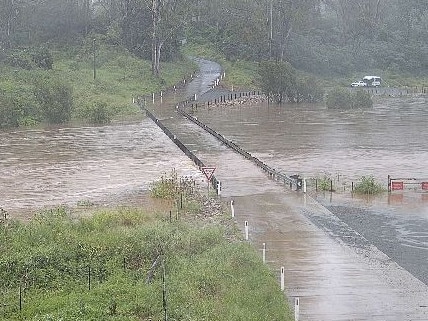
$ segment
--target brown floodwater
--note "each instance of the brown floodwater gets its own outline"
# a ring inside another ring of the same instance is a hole
[[[175,146],[151,120],[145,119],[140,122],[117,124],[99,127],[75,127],[53,128],[0,132],[0,206],[7,211],[17,213],[21,210],[33,210],[61,205],[75,206],[80,202],[92,202],[100,205],[113,203],[127,194],[142,190],[147,190],[152,182],[176,169],[179,176],[198,176],[193,163],[184,155]]]
[[[278,276],[281,266],[285,271],[285,292],[290,300],[300,297],[300,320],[428,320],[428,288],[421,280],[427,275],[428,249],[426,229],[428,218],[428,199],[426,192],[410,189],[373,198],[354,198],[347,192],[311,196],[295,192],[270,179],[256,166],[230,150],[204,131],[177,114],[175,110],[176,102],[194,93],[209,95],[209,86],[220,73],[219,66],[200,59],[202,73],[187,89],[165,98],[163,102],[147,105],[169,129],[207,165],[216,167],[215,175],[222,183],[222,199],[226,202],[235,201],[237,224],[243,228],[245,220],[249,223],[250,241],[259,252],[264,242],[267,246],[267,262]],[[387,175],[402,177],[427,178],[428,144],[425,133],[428,119],[428,108],[425,97],[378,98],[372,110],[331,111],[320,105],[272,105],[262,104],[197,109],[198,118],[269,165],[287,174],[299,174],[306,177],[330,176],[345,186],[363,176],[371,175],[386,184]],[[138,122],[122,123],[99,127],[70,127],[7,131],[0,133],[0,206],[11,213],[63,204],[75,205],[88,200],[98,204],[110,204],[130,194],[147,190],[151,182],[175,168],[180,176],[191,176],[201,183],[204,178],[195,167],[152,121],[144,119]],[[397,244],[392,244],[390,253],[374,244],[373,234],[364,234],[364,228],[375,233],[380,245],[388,239],[398,239]],[[351,218],[332,214],[338,207],[349,208],[362,207],[366,212],[356,212]],[[421,268],[418,275],[399,261],[412,260],[411,254]],[[418,252],[405,253],[402,245]],[[361,221],[369,225],[351,225]]]

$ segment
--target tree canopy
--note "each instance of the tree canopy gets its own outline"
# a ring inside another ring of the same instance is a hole
[[[104,34],[111,44],[124,46],[138,56],[152,61],[153,74],[158,75],[161,61],[175,59],[179,54],[178,49],[182,40],[198,42],[210,42],[230,60],[245,59],[255,61],[269,60],[288,61],[296,68],[307,72],[324,75],[341,74],[371,69],[420,74],[424,74],[428,69],[428,2],[417,0],[402,1],[398,0],[302,0],[298,1],[286,0],[124,0],[0,0],[0,48],[5,50],[50,44],[54,42],[65,43],[93,34]]]

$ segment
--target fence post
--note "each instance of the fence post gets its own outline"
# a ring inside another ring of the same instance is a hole
[[[22,286],[20,283],[19,288],[19,309],[21,312],[22,308]]]
[[[89,264],[88,269],[88,290],[91,290],[91,267]]]

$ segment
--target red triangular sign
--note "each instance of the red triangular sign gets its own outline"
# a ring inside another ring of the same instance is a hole
[[[213,175],[214,172],[216,168],[214,167],[201,167],[201,169],[208,181],[209,180],[210,180]]]

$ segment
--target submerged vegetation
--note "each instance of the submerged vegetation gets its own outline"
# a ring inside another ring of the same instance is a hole
[[[363,90],[349,91],[351,90],[343,88],[337,87],[327,93],[326,100],[326,106],[331,109],[364,109],[373,107],[373,102],[371,97],[369,93]]]
[[[198,195],[189,193],[184,203],[180,217],[173,219],[163,212],[148,212],[141,208],[120,208],[113,210],[100,210],[94,214],[76,218],[72,210],[62,207],[40,213],[28,224],[7,220],[0,223],[0,287],[2,302],[0,309],[0,320],[136,320],[163,320],[166,312],[169,320],[291,320],[291,314],[275,277],[250,245],[242,242],[236,234],[233,221],[218,212],[208,220],[203,219],[209,211],[196,216],[194,202],[202,202]],[[167,177],[152,184],[155,190],[180,190],[175,183],[182,181]],[[167,193],[160,197],[169,199],[171,194]]]
[[[360,180],[356,185],[353,191],[359,194],[377,194],[381,193],[385,191],[385,189],[380,183],[376,182],[376,181],[373,176],[362,176]]]

